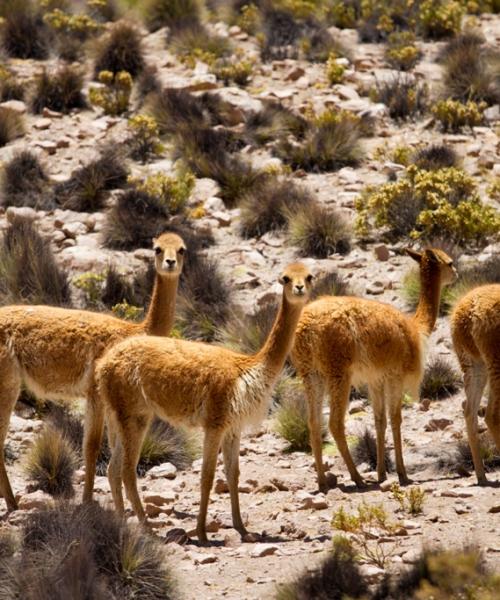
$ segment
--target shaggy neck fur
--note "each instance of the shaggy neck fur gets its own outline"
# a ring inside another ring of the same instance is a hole
[[[175,315],[176,298],[179,279],[178,277],[163,277],[157,274],[155,279],[155,283],[148,312],[142,326],[146,334],[160,336],[168,336],[173,326]]]
[[[441,280],[439,268],[433,268],[432,264],[426,262],[420,266],[420,294],[419,301],[414,318],[421,331],[426,335],[430,335],[436,322],[439,310],[441,287]]]
[[[285,295],[284,296],[272,329],[265,344],[256,356],[257,361],[262,364],[266,371],[275,376],[280,372],[291,349],[293,343],[295,331],[303,308],[301,304],[290,304]]]

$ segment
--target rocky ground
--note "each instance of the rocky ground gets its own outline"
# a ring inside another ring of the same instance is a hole
[[[401,511],[391,492],[374,485],[362,494],[353,487],[342,461],[332,451],[327,458],[331,471],[338,476],[338,486],[325,495],[317,493],[311,455],[286,452],[286,442],[273,432],[272,416],[257,433],[244,436],[241,452],[241,502],[251,530],[263,534],[262,543],[243,545],[230,525],[229,499],[220,465],[209,511],[211,547],[200,548],[192,534],[198,509],[200,460],[184,473],[167,467],[151,470],[141,482],[141,491],[155,531],[162,538],[175,538],[165,547],[187,598],[272,598],[276,585],[317,564],[332,544],[331,514],[342,505],[348,512],[362,502],[383,504],[391,518],[401,524],[400,534],[383,542],[387,549],[389,569],[412,562],[422,546],[438,544],[445,547],[474,543],[483,548],[489,565],[500,567],[500,486],[476,487],[474,477],[463,477],[437,470],[438,459],[453,452],[465,429],[461,409],[463,391],[447,399],[404,407],[403,429],[405,457],[413,481],[425,491],[423,514],[412,516]],[[355,217],[354,199],[366,185],[386,182],[388,171],[399,169],[378,152],[405,145],[443,141],[453,146],[462,158],[465,170],[477,177],[483,201],[489,202],[484,189],[500,176],[499,110],[493,106],[489,126],[477,127],[468,134],[440,134],[428,119],[400,124],[388,118],[386,107],[359,95],[358,90],[394,73],[385,67],[381,45],[358,43],[354,29],[336,32],[352,50],[345,83],[327,86],[323,66],[290,59],[259,65],[248,89],[220,87],[200,62],[193,71],[184,66],[165,48],[165,30],[144,36],[148,62],[157,66],[163,85],[193,89],[215,89],[245,115],[260,108],[264,98],[274,98],[300,111],[311,105],[317,109],[332,105],[374,115],[377,125],[376,136],[364,141],[367,157],[358,168],[344,168],[334,173],[301,175],[300,181],[309,187],[322,203],[339,208],[352,223]],[[259,239],[243,240],[238,232],[239,209],[227,210],[217,196],[217,185],[211,180],[199,179],[189,204],[205,206],[206,214],[196,224],[212,226],[216,243],[206,251],[216,260],[234,293],[235,301],[249,313],[278,290],[277,277],[283,265],[297,258],[296,249],[286,243],[286,234],[266,234]],[[19,148],[34,148],[43,158],[53,181],[65,181],[74,168],[94,157],[98,143],[124,140],[127,119],[104,116],[96,108],[63,115],[48,111],[34,117],[21,102],[8,104],[26,115],[27,135],[0,149],[0,161],[7,161]],[[103,248],[101,234],[105,213],[87,214],[58,209],[50,212],[11,207],[0,213],[0,230],[21,213],[36,221],[39,231],[51,239],[56,258],[74,276],[86,272],[102,272],[112,262],[127,274],[143,268],[152,256],[152,251],[117,252]],[[375,244],[355,245],[347,256],[333,255],[327,259],[304,259],[318,275],[338,269],[357,293],[405,308],[400,284],[412,261],[386,245]],[[20,499],[20,509],[7,517],[8,526],[21,523],[24,511],[46,501],[43,492],[29,493],[20,460],[8,466],[12,484]],[[8,439],[11,448],[24,452],[42,424],[20,413],[12,418]],[[419,43],[424,54],[414,73],[437,90],[442,74],[434,59],[441,43]],[[446,318],[440,318],[431,339],[430,352],[454,361]],[[354,436],[373,423],[369,405],[358,403],[348,420],[348,433]],[[258,56],[257,43],[239,30],[218,22],[214,29],[231,36],[249,56]],[[500,44],[500,16],[484,15],[479,22],[489,44]],[[134,176],[172,168],[172,163],[166,155],[148,165],[130,164]],[[10,64],[20,76],[28,77],[40,69],[42,62],[11,60]],[[247,152],[255,166],[276,162],[264,149]],[[96,480],[98,501],[108,505],[111,501],[106,477]],[[481,260],[500,252],[498,243],[482,250]],[[382,571],[366,564],[367,573],[376,580]],[[490,478],[500,481],[498,473]]]

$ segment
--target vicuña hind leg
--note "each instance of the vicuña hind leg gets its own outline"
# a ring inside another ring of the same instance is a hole
[[[374,383],[369,386],[369,394],[373,409],[376,433],[377,457],[377,471],[378,481],[382,482],[386,480],[385,449],[385,438],[387,422],[383,385],[380,383]]]
[[[402,403],[403,389],[402,382],[398,381],[389,381],[386,385],[386,394],[394,443],[396,466],[399,482],[403,485],[409,484],[410,480],[407,475],[403,457],[401,432],[402,414]]]
[[[485,421],[499,451],[500,451],[500,357],[489,362],[488,369],[489,399],[485,417]]]
[[[336,377],[331,377],[328,382],[330,395],[330,411],[329,426],[339,451],[346,464],[352,479],[359,488],[365,487],[364,482],[355,465],[349,450],[345,434],[345,417],[349,401],[350,387],[351,387],[349,374]]]
[[[0,491],[6,502],[8,510],[12,511],[17,509],[17,504],[8,477],[5,466],[4,457],[4,450],[5,440],[9,426],[10,418],[20,392],[21,380],[16,366],[7,354],[2,352],[0,355]]]
[[[464,375],[464,383],[466,399],[464,409],[464,415],[467,429],[467,433],[477,479],[480,485],[486,484],[487,480],[481,455],[478,434],[478,410],[487,379],[487,374],[485,366],[482,362],[474,362],[462,358],[460,361]]]
[[[240,437],[240,432],[229,432],[224,438],[222,445],[225,471],[230,494],[232,518],[234,528],[239,532],[243,539],[248,533],[243,523],[240,510],[238,489],[239,473],[239,459]]]
[[[102,443],[104,424],[104,406],[98,395],[94,385],[87,397],[87,402],[85,420],[83,450],[84,448],[85,468],[85,479],[83,495],[83,502],[87,503],[92,501],[95,473],[97,460]]]
[[[107,431],[109,446],[111,450],[111,456],[107,470],[108,478],[115,508],[119,516],[123,516],[125,511],[122,489],[122,473],[123,451],[117,426],[112,417],[108,414],[107,425]]]
[[[210,493],[213,483],[216,467],[218,454],[222,437],[222,432],[218,430],[213,430],[207,429],[205,433],[203,451],[203,460],[201,476],[201,495],[200,506],[197,524],[197,534],[200,542],[207,542],[206,527],[206,520]]]
[[[319,375],[309,374],[303,377],[303,381],[307,399],[310,442],[315,462],[319,491],[327,492],[328,488],[322,456],[322,447],[323,443],[322,436],[322,410],[324,391],[324,385]]]

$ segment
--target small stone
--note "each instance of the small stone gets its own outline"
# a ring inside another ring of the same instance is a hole
[[[364,564],[366,565],[361,565],[360,570],[362,574],[364,579],[369,583],[375,583],[379,581],[385,574],[384,570],[374,565]]]
[[[430,420],[425,427],[425,431],[427,432],[440,431],[445,429],[454,423],[452,420],[444,418],[436,418]]]
[[[392,487],[395,482],[395,480],[386,480],[386,481],[381,482],[379,487],[382,492],[386,492],[390,491]]]
[[[53,503],[53,498],[49,495],[40,490],[38,490],[33,492],[23,495],[18,502],[18,506],[19,510],[23,510],[40,509],[45,508],[49,504]]]
[[[272,485],[280,491],[289,491],[289,486],[281,479],[276,477],[271,479],[271,481]]]
[[[366,293],[368,294],[375,295],[379,295],[383,293],[384,291],[384,285],[382,282],[378,281],[374,281],[369,284],[366,288]]]
[[[315,495],[310,494],[306,492],[300,492],[296,495],[301,504],[299,508],[303,510],[309,509],[318,510],[322,510],[328,508],[328,503],[325,497],[322,493]]]
[[[67,237],[71,239],[76,239],[78,235],[83,235],[87,232],[87,228],[83,223],[77,222],[73,222],[62,226],[62,231]]]
[[[147,515],[147,516],[152,518],[156,517],[161,513],[161,509],[157,505],[149,503],[145,503],[145,511]]]
[[[57,149],[57,144],[54,142],[47,140],[42,140],[34,142],[35,146],[37,146],[41,148],[45,151],[50,155],[52,155],[56,153]]]
[[[31,222],[35,220],[39,217],[37,213],[33,208],[29,207],[19,207],[9,206],[6,211],[6,217],[8,222],[11,223],[18,220],[25,220]]]
[[[27,111],[27,106],[24,102],[17,100],[8,100],[8,101],[1,103],[0,104],[0,108],[4,108],[9,109],[19,114],[25,114]]]
[[[214,489],[214,493],[218,494],[227,493],[229,492],[229,488],[227,483],[226,480],[222,479],[223,478],[218,478],[215,483]]]
[[[380,244],[382,245],[379,245],[374,248],[374,252],[378,260],[381,261],[385,262],[385,261],[389,260],[390,256],[389,250],[385,244]]]
[[[488,511],[490,513],[497,514],[495,513],[500,513],[500,505],[495,505],[491,507],[490,508]]]
[[[160,507],[165,504],[169,504],[174,502],[179,496],[173,492],[169,493],[164,491],[164,493],[158,494],[152,493],[144,495],[144,502],[150,503]]]
[[[217,562],[218,558],[215,554],[211,553],[210,554],[198,553],[191,553],[191,555],[193,559],[195,564],[199,564],[201,565],[205,564],[209,564]]]
[[[176,543],[180,545],[186,544],[189,540],[188,536],[184,528],[175,528],[168,531],[165,536],[165,543]]]
[[[305,75],[305,70],[301,67],[296,67],[292,68],[288,73],[285,78],[285,80],[290,81],[296,81],[301,77]]]
[[[231,223],[231,217],[227,212],[219,211],[215,211],[213,212],[212,213],[212,217],[217,220],[218,224],[223,227],[228,227]]]
[[[33,125],[34,128],[38,130],[45,130],[49,129],[52,123],[50,119],[46,118],[41,118],[36,121]]]
[[[46,107],[44,107],[42,113],[42,117],[62,119],[61,118],[63,117],[63,113],[51,110]]]
[[[275,554],[278,550],[278,546],[272,544],[266,543],[257,543],[253,548],[249,555],[253,558],[258,558],[268,556]]]
[[[363,401],[361,400],[353,400],[349,405],[349,414],[354,414],[365,411],[365,406]]]
[[[162,478],[173,479],[176,477],[177,472],[177,468],[172,463],[166,462],[154,467],[148,471],[148,476],[153,479],[158,479]]]
[[[71,139],[67,137],[62,137],[64,138],[59,138],[56,142],[57,149],[58,148],[67,148],[69,147],[71,143]]]

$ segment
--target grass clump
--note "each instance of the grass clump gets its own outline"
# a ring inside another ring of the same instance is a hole
[[[342,296],[353,295],[348,283],[337,271],[333,271],[314,280],[311,296],[312,299],[327,295],[338,296]]]
[[[100,87],[91,87],[89,90],[89,99],[91,103],[103,109],[105,114],[114,116],[122,114],[128,110],[133,83],[131,75],[125,71],[120,71],[115,74],[110,71],[101,71],[98,76]]]
[[[253,314],[234,314],[231,319],[221,331],[220,336],[223,343],[236,351],[247,354],[252,354],[258,352],[267,338],[275,319],[278,308],[276,301],[266,301]]]
[[[0,292],[1,304],[8,304],[23,303],[67,306],[71,303],[70,289],[67,274],[57,266],[48,240],[41,237],[32,223],[25,220],[16,219],[5,231],[0,247]]]
[[[290,243],[298,247],[301,256],[312,256],[318,258],[326,258],[334,253],[349,254],[351,247],[351,231],[345,219],[335,210],[314,203],[290,216],[289,227]]]
[[[356,440],[350,448],[351,454],[356,465],[367,464],[371,470],[376,470],[377,466],[377,449],[375,437],[370,429],[365,428],[362,434],[356,438]],[[384,460],[386,472],[392,472],[394,467],[386,447],[385,450]]]
[[[2,592],[5,598],[66,600],[70,598],[91,598],[95,600],[113,599],[132,600],[138,597],[144,600],[173,600],[179,597],[171,571],[166,563],[164,551],[160,543],[140,529],[130,526],[112,511],[103,509],[97,504],[77,506],[66,502],[30,513],[23,526],[20,550],[2,565]]]
[[[390,80],[382,82],[377,82],[376,86],[371,93],[372,100],[385,104],[388,108],[390,117],[397,120],[403,120],[414,117],[422,113],[426,110],[428,93],[427,86],[418,82],[411,76],[398,74]]]
[[[241,235],[246,238],[260,236],[267,232],[286,229],[289,215],[301,210],[307,211],[314,201],[312,195],[305,187],[295,184],[292,180],[273,177],[268,177],[249,191],[243,198],[240,204],[241,211],[240,224]]]
[[[103,149],[98,158],[73,171],[69,179],[55,186],[54,194],[59,205],[66,209],[84,212],[94,212],[102,209],[105,197],[108,191],[122,187],[127,183],[128,171],[123,153],[109,146]]]
[[[0,67],[0,102],[3,102],[11,100],[15,100],[24,101],[26,94],[26,83],[18,79],[14,72],[1,66]]]
[[[337,57],[335,53],[331,53],[328,58],[326,65],[326,75],[328,82],[332,85],[342,83],[344,77],[345,71],[345,67],[337,61]]]
[[[54,203],[50,188],[50,180],[43,165],[36,154],[28,150],[22,150],[16,154],[7,162],[3,165],[0,177],[0,194],[1,204],[6,207],[11,206],[28,206],[36,209],[47,210],[54,208]]]
[[[406,236],[416,239],[428,240],[438,237],[443,237],[461,246],[481,246],[500,232],[500,217],[493,207],[483,205],[478,194],[474,179],[461,170],[453,167],[431,171],[420,170],[414,165],[410,165],[402,178],[397,181],[374,187],[369,186],[356,201],[355,205],[358,212],[357,230],[361,233],[366,233],[371,222],[377,227],[383,228],[389,238],[396,239]]]
[[[15,140],[15,139],[24,135],[25,131],[25,127],[24,118],[18,113],[10,108],[0,107],[0,147],[4,146]]]
[[[258,145],[262,145],[275,140],[286,138],[291,135],[299,139],[303,137],[307,129],[307,121],[301,116],[294,113],[288,108],[277,102],[269,102],[264,105],[263,109],[257,112],[250,114],[245,124],[245,136],[250,142]]]
[[[426,366],[421,386],[421,397],[434,400],[446,398],[456,393],[462,387],[462,381],[460,375],[452,365],[446,360],[440,357],[431,360]]]
[[[31,100],[31,110],[36,114],[41,113],[44,108],[60,112],[67,113],[73,109],[86,108],[86,103],[82,90],[84,81],[82,72],[75,68],[67,65],[61,67],[55,71],[50,73],[45,69],[35,78],[34,91]]]
[[[473,101],[469,101],[465,103],[450,99],[437,101],[431,108],[431,112],[440,123],[443,131],[457,132],[466,127],[470,128],[484,124],[484,111],[487,107],[486,103],[482,102],[477,103]]]
[[[218,59],[211,68],[212,73],[227,86],[233,83],[240,86],[244,87],[249,84],[253,73],[254,63],[249,60],[244,60]]]
[[[455,167],[459,167],[459,159],[457,153],[452,147],[445,144],[432,144],[426,147],[420,148],[415,152],[411,158],[411,162],[416,165],[417,168],[429,171],[433,171],[445,168]]]
[[[31,0],[4,0],[0,8],[0,42],[0,46],[8,56],[13,58],[45,60],[49,55],[50,41],[47,28],[37,7]]]
[[[425,491],[418,486],[403,490],[398,483],[394,483],[391,487],[391,492],[394,498],[400,505],[401,511],[406,512],[412,515],[417,515],[422,513],[425,500]]]
[[[402,71],[409,71],[417,64],[421,56],[421,52],[415,44],[416,40],[414,33],[409,31],[395,31],[388,36],[387,47],[384,54],[386,62],[393,68]]]
[[[334,171],[346,166],[356,166],[360,163],[363,153],[360,143],[360,138],[363,134],[363,126],[361,118],[348,111],[326,110],[325,112],[310,119],[303,138],[298,140],[280,139],[274,148],[275,154],[294,169],[301,169],[314,172]]]
[[[195,178],[189,170],[179,168],[174,176],[168,176],[161,172],[156,173],[148,176],[143,180],[133,178],[129,178],[128,182],[138,190],[158,199],[165,208],[165,213],[173,215],[181,213],[184,209],[195,186]]]
[[[474,471],[474,467],[471,450],[467,439],[461,439],[456,442],[455,451],[440,456],[437,464],[439,471],[456,473],[462,476],[467,476]],[[495,442],[488,432],[479,435],[480,456],[486,472],[492,472],[497,470],[500,466],[500,452],[497,448]]]
[[[146,115],[135,115],[128,120],[128,127],[131,133],[128,142],[131,158],[142,162],[143,164],[153,157],[160,155],[163,151],[164,147],[159,138],[159,128],[154,118]]]
[[[214,66],[217,60],[227,57],[231,54],[231,45],[228,38],[212,34],[204,26],[197,26],[182,29],[174,34],[171,40],[171,47],[173,51],[185,65],[191,68],[195,67],[197,61],[202,61],[209,65]]]
[[[70,443],[63,437],[59,431],[51,427],[45,427],[38,435],[26,459],[25,471],[34,484],[34,489],[39,489],[54,496],[70,497],[74,495],[73,478],[77,463],[77,458]]]
[[[141,73],[145,66],[144,53],[140,33],[134,26],[124,21],[114,24],[109,33],[105,35],[98,47],[94,68],[94,73],[97,78],[101,72],[110,72],[116,75],[121,72],[128,72],[133,79]]]
[[[163,27],[167,27],[173,32],[197,26],[201,23],[201,7],[198,0],[148,0],[144,6],[144,12],[147,25],[150,30],[154,31]]]

